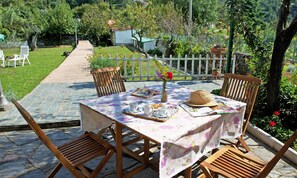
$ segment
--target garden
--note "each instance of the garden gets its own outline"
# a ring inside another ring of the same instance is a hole
[[[10,67],[0,68],[0,78],[3,90],[8,100],[12,98],[20,99],[22,98],[33,90],[49,73],[60,65],[66,57],[62,54],[66,51],[70,52],[73,48],[70,46],[59,46],[61,47],[56,47],[40,48],[34,51],[30,51],[29,60],[30,58],[31,65],[26,65],[22,67],[20,66],[15,67]],[[19,48],[10,48],[8,49],[3,49],[5,56],[10,56],[14,54],[20,54]]]

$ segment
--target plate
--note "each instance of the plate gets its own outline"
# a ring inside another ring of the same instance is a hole
[[[167,112],[163,115],[158,114],[157,112],[154,112],[153,116],[160,118],[163,118],[168,117]]]
[[[140,108],[139,106],[136,111],[131,111],[129,107],[124,109],[123,108],[123,112],[126,112],[134,114],[142,114],[143,113]]]
[[[138,88],[130,94],[133,96],[141,97],[145,98],[149,98],[153,96],[154,95],[160,94],[160,92],[156,90],[145,88]]]

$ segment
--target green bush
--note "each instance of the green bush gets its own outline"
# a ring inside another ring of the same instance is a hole
[[[107,67],[115,67],[116,65],[115,61],[113,60],[101,58],[97,58],[97,59],[92,60],[90,65],[91,69],[95,69]]]
[[[91,61],[90,66],[91,69],[95,69],[107,67],[116,67],[116,61],[112,59],[96,57],[93,58],[89,60]],[[127,73],[128,77],[130,75],[132,75],[132,63],[131,61],[127,61],[126,63]],[[118,65],[121,69],[121,75],[124,76],[124,61],[119,60]],[[134,65],[134,71],[137,72],[139,67],[139,64],[135,62]]]
[[[215,89],[211,91],[212,94],[219,95],[221,89]]]
[[[260,128],[266,132],[273,136],[279,140],[283,142],[287,141],[289,138],[293,133],[293,131],[289,129],[286,129],[282,124],[283,120],[280,116],[281,113],[277,111],[276,110],[272,116],[267,116],[260,118],[253,118],[252,120],[252,124]],[[297,141],[296,139],[293,143],[293,144],[291,147],[296,150],[297,150]]]
[[[297,127],[297,120],[296,122],[297,114],[297,86],[284,77],[281,81],[280,92],[280,114],[275,114],[271,116],[267,116],[267,113],[265,113],[265,109],[269,100],[267,97],[267,93],[266,84],[261,85],[259,91],[256,102],[254,107],[253,114],[251,121],[253,124],[262,129],[276,138],[283,142],[287,140],[292,133]],[[293,149],[297,150],[297,142],[295,141],[293,145]]]
[[[162,56],[163,55],[162,51],[158,48],[156,48],[152,50],[148,50],[147,53],[154,56],[157,55],[158,56]]]
[[[280,111],[282,112],[282,116],[288,118],[297,118],[297,87],[294,83],[290,82],[287,78],[283,77],[281,81],[280,90]],[[264,117],[266,113],[262,112],[266,109],[268,99],[267,98],[267,93],[266,84],[264,84],[260,86],[259,91],[256,102],[254,108],[253,115],[256,117]]]

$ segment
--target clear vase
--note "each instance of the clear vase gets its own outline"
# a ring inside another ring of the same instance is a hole
[[[162,93],[161,102],[167,102],[168,96],[167,97],[166,84],[166,80],[163,81],[163,86]]]

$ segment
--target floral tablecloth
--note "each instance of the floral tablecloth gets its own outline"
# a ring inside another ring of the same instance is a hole
[[[246,104],[218,96],[214,96],[215,100],[233,108],[230,112],[227,110],[222,114],[213,115],[193,118],[186,111],[179,107],[178,112],[165,122],[159,122],[138,118],[131,116],[122,114],[122,110],[127,107],[129,107],[129,103],[133,101],[143,101],[149,103],[159,103],[161,95],[157,95],[149,99],[138,98],[129,94],[132,92],[124,92],[122,93],[101,97],[97,99],[81,101],[81,115],[82,129],[86,131],[91,131],[102,128],[98,123],[109,122],[108,120],[104,121],[99,121],[101,116],[102,117],[106,116],[112,120],[121,123],[130,128],[152,139],[161,143],[159,170],[159,174],[161,178],[173,176],[195,163],[198,159],[206,153],[219,146],[220,140],[223,138],[234,138],[241,135],[244,114]],[[179,103],[188,99],[192,90],[186,88],[182,88],[176,85],[168,85],[168,104],[179,106]],[[89,117],[84,108],[90,108],[97,113],[100,113],[99,118]],[[153,87],[154,89],[158,89],[157,87]]]

